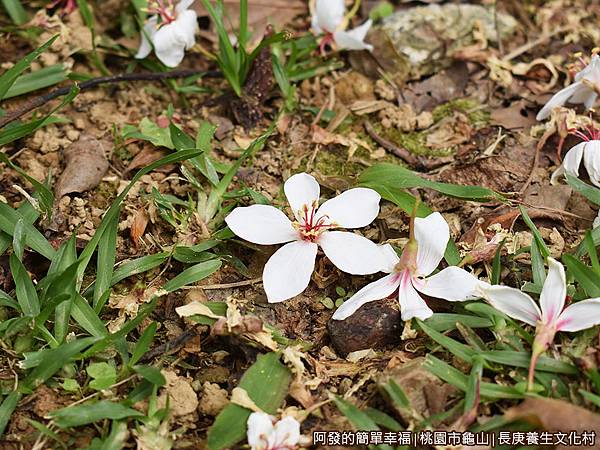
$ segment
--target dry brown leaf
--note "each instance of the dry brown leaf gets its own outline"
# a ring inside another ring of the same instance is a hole
[[[55,195],[57,199],[62,197],[67,194],[77,192],[84,192],[97,186],[108,169],[109,165],[106,156],[107,144],[89,135],[82,135],[79,140],[75,142],[65,149],[64,153],[65,161],[65,168],[57,182],[55,188]]]
[[[145,232],[149,219],[148,215],[143,208],[137,211],[134,218],[133,222],[130,228],[130,236],[135,245],[136,249],[139,245],[139,241]]]
[[[170,413],[175,417],[182,416],[193,413],[197,408],[199,403],[196,393],[192,387],[191,382],[188,378],[179,376],[174,372],[166,369],[161,371],[167,382],[158,399],[158,404],[159,408],[165,407],[167,403],[167,396],[170,409]]]
[[[491,125],[499,125],[506,129],[519,129],[528,128],[537,123],[535,116],[532,110],[528,110],[527,107],[528,103],[524,100],[520,100],[512,103],[509,107],[497,109],[491,112]]]
[[[136,154],[130,162],[124,173],[127,173],[139,168],[144,167],[162,158],[168,154],[168,151],[149,146],[145,146],[140,152]]]
[[[505,417],[510,420],[524,420],[530,423],[536,428],[540,427],[547,431],[556,432],[570,432],[575,431],[578,433],[600,430],[600,415],[594,413],[583,408],[561,400],[546,398],[528,398],[519,405],[510,409],[505,412]],[[568,449],[572,448],[583,449],[600,449],[600,440],[596,438],[596,442],[594,446],[580,446],[576,447],[565,445],[558,445],[556,449]]]

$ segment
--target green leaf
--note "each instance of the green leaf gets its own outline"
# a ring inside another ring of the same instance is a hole
[[[592,269],[588,267],[571,255],[569,254],[563,254],[562,259],[568,270],[581,285],[587,294],[588,295],[593,298],[600,297],[600,276]]]
[[[2,3],[8,14],[15,25],[22,25],[29,20],[28,16],[20,1],[21,0],[2,0]]]
[[[436,313],[426,321],[427,326],[436,331],[441,332],[450,331],[456,329],[456,324],[459,323],[469,326],[471,328],[488,328],[492,326],[493,322],[486,318],[462,314],[440,313]]]
[[[162,386],[166,384],[166,381],[160,370],[158,368],[151,366],[140,365],[136,365],[132,367],[135,372],[139,374],[145,379],[153,384],[157,386]]]
[[[0,406],[0,438],[4,433],[4,431],[9,421],[11,416],[17,405],[21,397],[21,393],[14,391],[7,395]]]
[[[597,188],[582,181],[578,178],[568,174],[565,175],[567,182],[573,189],[581,194],[594,204],[600,205],[600,189]]]
[[[71,310],[71,315],[76,322],[85,330],[93,336],[100,337],[106,337],[109,333],[105,326],[103,321],[99,318],[97,314],[89,304],[81,295],[77,294],[74,299]]]
[[[550,252],[541,235],[539,231],[529,216],[526,209],[521,205],[519,205],[519,209],[522,217],[524,221],[530,229],[538,246],[539,251],[544,259],[550,255]]]
[[[145,116],[140,122],[139,126],[140,132],[143,134],[142,138],[149,141],[156,146],[161,147],[165,147],[170,149],[174,149],[175,147],[172,141],[169,128],[162,128],[147,118]]]
[[[442,334],[427,326],[425,322],[417,320],[419,327],[432,339],[444,347],[454,355],[459,358],[468,363],[471,363],[472,359],[477,353],[469,347],[457,341]]]
[[[14,234],[15,227],[19,219],[23,221],[24,232],[26,237],[26,242],[27,246],[48,259],[52,260],[55,254],[55,250],[52,246],[40,232],[23,217],[20,212],[13,209],[4,203],[0,201],[0,230],[1,230],[11,236]]]
[[[32,353],[28,357],[29,367],[36,367],[26,378],[23,383],[26,388],[35,388],[51,377],[67,363],[84,349],[94,343],[98,339],[94,337],[88,337],[65,343],[54,349],[48,349]]]
[[[77,392],[80,388],[80,387],[78,383],[75,379],[72,379],[66,378],[61,385],[64,390],[68,392]]]
[[[55,424],[61,428],[68,428],[75,427],[92,423],[106,419],[118,420],[130,417],[141,417],[145,415],[138,411],[110,401],[103,400],[95,403],[88,403],[74,406],[70,406],[50,412],[48,415],[53,419]]]
[[[184,286],[194,283],[203,279],[214,273],[221,267],[222,263],[220,260],[212,260],[200,263],[188,268],[174,278],[167,282],[162,288],[168,292],[173,292]]]
[[[106,362],[100,362],[96,363],[93,363],[88,366],[86,370],[87,374],[93,379],[89,382],[89,387],[95,390],[99,391],[107,389],[116,383],[117,377],[116,371],[114,367]]]
[[[356,406],[336,395],[333,398],[336,405],[339,410],[352,424],[357,431],[376,431],[380,429],[370,416],[356,407]],[[392,450],[392,447],[387,445],[380,445],[375,448]]]
[[[157,322],[151,322],[146,328],[140,337],[133,350],[129,364],[132,366],[136,364],[147,351],[148,351],[153,340],[157,329]]]
[[[107,228],[100,240],[98,248],[97,267],[96,280],[93,299],[93,307],[96,312],[99,312],[103,305],[100,303],[100,299],[104,296],[105,292],[110,289],[112,276],[116,258],[117,237],[118,225],[118,216],[116,216],[107,224]]]
[[[505,365],[524,368],[528,368],[530,364],[530,355],[527,353],[515,351],[503,350],[496,350],[492,351],[485,351],[478,354],[485,360]],[[577,375],[579,372],[576,367],[568,363],[545,356],[540,356],[536,365],[536,370],[541,371],[566,374],[571,375]]]
[[[25,71],[31,64],[37,58],[52,45],[59,35],[55,35],[41,46],[27,55],[4,73],[0,77],[0,100],[5,98],[6,93],[15,82],[21,73]],[[8,2],[15,4],[15,1],[6,0],[2,0],[6,8]]]
[[[378,188],[384,188],[394,192],[399,189],[422,188],[427,188],[432,189],[448,196],[465,200],[486,202],[494,200],[497,201],[506,201],[504,197],[496,192],[486,188],[475,186],[466,186],[432,181],[421,177],[415,173],[401,166],[389,163],[379,163],[367,169],[360,175],[359,180],[360,184],[378,190]]]
[[[245,390],[258,407],[269,414],[275,414],[287,395],[289,384],[291,380],[291,372],[280,362],[278,353],[270,353],[263,355],[259,355],[256,362],[247,370],[240,380],[239,387]],[[208,446],[210,450],[219,450],[233,446],[246,437],[246,424],[251,411],[235,404],[229,404],[218,415],[208,433]]]
[[[12,275],[15,282],[15,287],[17,300],[24,315],[31,317],[36,317],[40,312],[40,304],[38,296],[32,281],[25,267],[14,253],[10,255],[9,262]]]
[[[10,98],[29,93],[34,91],[52,86],[62,82],[68,79],[67,73],[64,66],[61,64],[55,64],[24,75],[20,76],[6,93],[4,99]]]

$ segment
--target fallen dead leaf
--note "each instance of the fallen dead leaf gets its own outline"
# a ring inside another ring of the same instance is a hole
[[[158,407],[163,409],[166,405],[168,400],[171,414],[176,417],[193,413],[197,408],[199,403],[195,392],[192,387],[189,379],[179,376],[175,372],[168,370],[161,371],[167,382],[158,399]]]
[[[130,236],[135,245],[136,249],[139,245],[140,238],[141,238],[145,232],[149,219],[148,215],[143,208],[137,211],[134,217],[133,223],[130,228]]]
[[[540,427],[548,431],[555,432],[570,432],[575,431],[579,433],[600,430],[600,416],[583,408],[561,400],[539,397],[541,398],[528,398],[519,405],[511,408],[505,412],[505,417],[510,420],[524,420],[530,423],[535,427]],[[600,449],[600,440],[596,439],[595,445],[591,446],[579,446],[557,445],[557,449]]]
[[[65,149],[64,153],[65,163],[65,168],[57,182],[55,188],[55,195],[57,200],[67,194],[77,192],[84,192],[97,186],[108,169],[109,165],[106,156],[107,144],[89,135],[82,135],[79,140],[75,142]]]
[[[520,100],[512,103],[509,107],[496,109],[491,112],[491,125],[498,125],[510,130],[515,129],[521,129],[528,128],[537,123],[535,117],[535,113],[527,108],[528,103],[524,100]]]

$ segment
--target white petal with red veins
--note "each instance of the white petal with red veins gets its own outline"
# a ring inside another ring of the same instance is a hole
[[[369,302],[386,298],[397,290],[400,282],[398,274],[391,274],[367,285],[354,294],[351,298],[344,302],[336,311],[333,316],[333,319],[338,320],[343,320],[355,313],[360,307]]]
[[[535,119],[539,121],[546,119],[551,114],[552,110],[556,107],[563,106],[567,101],[570,97],[578,92],[582,89],[587,89],[583,83],[579,81],[577,81],[565,88],[556,93],[545,105],[538,113]]]
[[[417,276],[427,276],[436,269],[442,259],[450,237],[449,227],[442,215],[438,212],[434,212],[425,218],[416,218],[414,225],[415,238],[418,244],[417,259]]]
[[[413,286],[412,280],[408,274],[404,274],[399,287],[399,301],[401,313],[401,317],[403,321],[407,321],[415,317],[422,320],[425,320],[433,315],[433,311],[428,307],[426,303]]]
[[[600,187],[600,141],[596,140],[593,140],[586,143],[584,154],[584,164],[588,173],[591,182],[598,187]]]
[[[549,257],[548,262],[549,271],[546,279],[544,283],[540,297],[540,303],[542,314],[542,321],[547,324],[553,324],[562,311],[564,307],[566,295],[566,281],[564,267],[554,259]]]
[[[295,241],[285,245],[276,251],[267,262],[264,268],[263,275],[263,285],[269,302],[272,303],[280,302],[291,298],[303,292],[309,284],[311,276],[313,272],[318,248],[317,244],[304,241]]]
[[[378,245],[364,237],[350,232],[336,231],[324,232],[319,238],[318,242],[325,254],[336,267],[345,272],[355,275],[364,275],[384,271],[387,265],[384,255]]]
[[[464,301],[478,298],[477,288],[481,282],[477,278],[465,270],[455,266],[451,266],[430,277],[415,283],[415,287],[419,292],[432,297],[443,299],[450,301]]]
[[[298,233],[293,227],[291,222],[283,212],[274,207],[267,205],[251,205],[253,206],[235,208],[225,219],[225,221],[234,234],[246,240],[257,244],[268,245],[278,244],[295,240],[299,237]]]
[[[342,228],[357,228],[367,226],[376,218],[379,213],[379,204],[381,197],[376,191],[368,188],[355,188],[344,192],[336,197],[326,201],[317,211],[317,217],[327,216],[330,222],[334,222],[338,226]]]
[[[569,306],[565,309],[559,317],[557,323],[557,330],[559,331],[574,332],[583,330],[591,327],[600,324],[600,298],[594,298],[596,299],[591,299],[580,301]]]
[[[284,184],[284,191],[294,215],[299,222],[303,222],[303,215],[302,210],[305,205],[310,209],[314,203],[318,204],[320,193],[320,186],[314,177],[305,173],[299,173],[288,178]]]
[[[480,285],[480,290],[484,298],[494,307],[510,317],[535,326],[541,319],[541,312],[539,308],[532,298],[517,289],[505,286],[489,285]]]

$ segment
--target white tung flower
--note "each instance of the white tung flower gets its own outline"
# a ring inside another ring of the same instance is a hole
[[[300,437],[300,423],[292,417],[286,417],[278,421],[274,425],[272,416],[265,413],[259,412],[253,412],[249,417],[247,423],[247,440],[252,450],[293,450],[297,448]]]
[[[337,320],[343,320],[350,316],[366,303],[387,297],[398,291],[402,320],[407,321],[414,317],[424,320],[434,314],[418,293],[451,301],[462,301],[477,298],[476,289],[479,282],[476,277],[459,267],[451,266],[428,278],[424,278],[434,271],[442,259],[450,236],[448,224],[440,213],[436,212],[425,218],[415,218],[411,228],[411,237],[400,258],[389,244],[382,246],[382,251],[386,256],[387,266],[384,270],[388,275],[364,287],[355,294],[336,311],[333,318]]]
[[[600,131],[590,126],[588,135],[576,130],[573,132],[584,140],[571,148],[566,154],[563,162],[552,175],[551,180],[552,184],[556,183],[559,178],[565,174],[575,177],[579,177],[579,168],[582,161],[588,173],[591,182],[600,188]]]
[[[198,28],[196,11],[188,9],[195,0],[181,0],[175,7],[172,0],[150,0],[148,10],[151,15],[144,26],[141,38],[141,43],[136,58],[143,59],[149,55],[153,47],[159,60],[169,67],[177,67],[183,59],[185,51],[195,45],[195,34]]]
[[[582,70],[576,74],[573,83],[555,94],[538,113],[536,117],[537,120],[543,120],[547,118],[555,107],[563,106],[567,102],[575,104],[583,103],[587,109],[592,108],[597,98],[598,94],[597,88],[600,88],[600,57],[597,55],[593,55],[590,63]]]
[[[361,25],[351,30],[345,31],[345,5],[344,0],[316,0],[311,24],[313,31],[317,34],[325,34],[321,42],[321,51],[325,46],[333,41],[340,50],[373,50],[372,45],[365,43],[364,40],[372,24],[370,19]]]
[[[529,373],[529,386],[532,387],[535,365],[538,358],[548,347],[552,342],[557,331],[575,332],[589,328],[600,323],[600,298],[589,299],[577,302],[565,308],[567,290],[564,266],[549,256],[548,261],[548,273],[540,297],[540,308],[532,298],[518,289],[498,285],[480,284],[480,292],[485,299],[498,310],[515,319],[536,327],[536,336],[533,344],[531,361]]]
[[[372,189],[364,188],[351,189],[325,202],[319,207],[320,186],[313,177],[305,173],[300,173],[289,178],[284,185],[284,191],[296,219],[293,223],[283,212],[273,206],[257,205],[235,208],[225,219],[228,226],[238,236],[255,244],[269,245],[287,243],[273,254],[264,267],[263,284],[269,302],[281,302],[299,294],[308,286],[314,267],[319,245],[332,263],[344,272],[356,275],[372,274],[382,269],[384,264],[381,252],[376,244],[364,237],[350,232],[330,231],[335,228],[359,228],[369,224],[378,216],[380,195]]]

